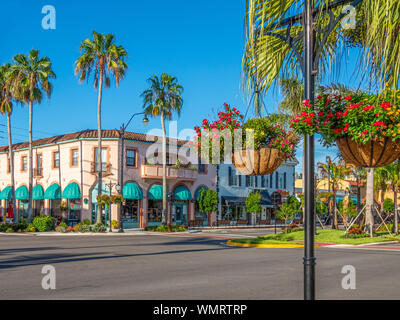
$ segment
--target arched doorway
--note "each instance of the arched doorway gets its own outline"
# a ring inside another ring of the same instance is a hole
[[[92,190],[90,195],[91,207],[91,224],[96,223],[97,217],[97,197],[99,193],[98,191],[99,187],[97,183],[96,185]],[[105,224],[106,219],[106,217],[108,222],[108,214],[106,211],[107,209],[105,208],[103,209],[102,210],[102,215],[101,219],[103,224]],[[109,196],[110,192],[109,187],[104,183],[102,183],[102,194],[108,194]],[[107,213],[107,217],[106,214],[106,212]]]
[[[192,199],[191,194],[188,188],[184,185],[180,185],[174,189],[173,196],[172,219],[173,224],[182,225],[188,225],[188,217],[189,203]]]
[[[140,214],[140,204],[143,198],[143,193],[141,188],[137,184],[133,182],[128,182],[123,188],[123,192],[124,204],[122,210],[121,222],[124,229],[134,228],[138,228],[140,224],[141,215]]]
[[[162,221],[162,207],[163,189],[162,185],[158,184],[153,184],[155,185],[152,185],[148,192],[148,198],[147,225],[150,226],[156,226],[161,225]]]

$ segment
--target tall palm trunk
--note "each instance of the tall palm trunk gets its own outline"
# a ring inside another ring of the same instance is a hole
[[[29,223],[32,219],[33,214],[32,213],[32,199],[33,177],[33,162],[32,137],[32,133],[33,111],[33,103],[32,99],[30,99],[29,104],[29,166],[28,170],[29,178],[29,186],[28,190],[29,194],[28,203],[28,221]],[[33,83],[32,80],[31,83]],[[33,86],[32,89],[33,91]]]
[[[8,111],[7,116],[7,124],[8,132],[9,152],[9,162],[11,179],[12,197],[12,205],[14,217],[14,220],[17,224],[18,220],[18,215],[16,215],[16,204],[15,189],[14,168],[14,156],[12,146],[11,124],[10,114]]]
[[[163,181],[163,199],[162,220],[162,224],[165,225],[166,223],[167,200],[167,189],[166,168],[166,133],[164,119],[164,113],[165,112],[161,111],[161,121],[163,137],[162,146],[162,161]]]
[[[336,194],[336,188],[333,188],[333,217],[332,224],[331,228],[334,229],[338,229],[338,221],[337,217],[336,202],[337,201]]]
[[[374,168],[368,168],[367,171],[367,183],[366,204],[366,225],[365,227],[371,238],[373,235],[374,219],[373,215],[373,211],[374,189]]]
[[[97,117],[98,121],[98,146],[97,151],[98,155],[97,156],[98,163],[99,164],[95,163],[95,169],[98,165],[98,195],[100,196],[102,193],[102,168],[103,170],[102,163],[102,146],[101,123],[101,103],[102,99],[103,77],[103,71],[101,67],[99,77],[99,82],[98,105]],[[98,204],[97,209],[96,223],[101,223],[102,221],[101,216],[102,218],[102,209]]]
[[[397,235],[399,233],[398,226],[398,222],[397,205],[397,195],[398,191],[397,187],[395,187],[393,188],[394,198],[394,219],[393,228],[392,232],[393,232]]]

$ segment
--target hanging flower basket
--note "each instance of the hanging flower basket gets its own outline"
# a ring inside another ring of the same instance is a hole
[[[364,144],[353,140],[346,135],[337,139],[337,145],[343,158],[349,163],[362,167],[378,167],[387,166],[400,157],[400,140],[391,141],[393,139],[385,138],[377,138]]]
[[[290,159],[295,157],[295,147],[299,141],[299,137],[294,130],[284,130],[281,126],[276,124],[279,119],[273,115],[261,118],[250,119],[244,122],[243,117],[237,109],[225,104],[224,111],[218,112],[218,120],[211,122],[206,119],[203,120],[201,127],[197,126],[194,128],[198,135],[194,139],[194,147],[197,153],[204,159],[208,159],[210,164],[216,164],[223,163],[226,159],[229,164],[231,159],[238,171],[246,175],[264,175],[273,173],[286,159]]]
[[[293,118],[291,126],[299,133],[312,135],[318,132],[322,137],[323,146],[331,146],[336,142],[342,156],[347,162],[362,167],[380,167],[388,165],[400,157],[400,105],[395,105],[400,99],[400,91],[387,90],[375,95],[358,91],[351,96],[342,97],[325,88],[320,87],[320,94],[312,107],[309,100],[303,101],[304,110]]]
[[[286,153],[278,149],[274,148],[263,147],[259,149],[244,149],[233,153],[232,161],[237,170],[241,173],[245,175],[255,176],[258,175],[267,175],[272,173],[285,161],[286,157]]]

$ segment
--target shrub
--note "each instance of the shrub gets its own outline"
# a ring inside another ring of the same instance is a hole
[[[347,234],[346,237],[349,238],[358,238],[369,237],[369,234],[364,232],[362,228],[361,227],[357,225],[353,225],[351,229],[349,229]]]
[[[73,232],[80,232],[81,230],[81,225],[79,224],[77,224],[73,226]]]
[[[15,231],[14,230],[12,227],[8,227],[6,230],[7,233],[11,233]]]
[[[90,231],[93,232],[98,233],[105,232],[106,230],[105,226],[101,223],[97,223],[93,225],[88,226],[90,227]]]
[[[35,226],[31,223],[32,224],[29,224],[25,230],[25,232],[35,232],[36,230]]]
[[[55,222],[55,218],[50,216],[44,216],[40,215],[42,216],[35,217],[32,222],[33,225],[37,231],[42,232],[50,231],[54,229]]]
[[[187,230],[185,226],[183,225],[159,225],[161,226],[150,227],[146,227],[145,230],[146,231],[166,232],[182,232]]]
[[[90,225],[91,223],[92,222],[88,219],[84,219],[83,221],[82,219],[81,225]]]
[[[119,222],[115,220],[112,220],[111,222],[111,226],[114,228],[118,228],[119,226]]]

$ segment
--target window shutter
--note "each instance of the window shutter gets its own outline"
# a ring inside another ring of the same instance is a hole
[[[284,172],[284,189],[286,189],[286,172]]]
[[[280,173],[276,172],[276,181],[275,186],[276,184],[276,189],[280,188],[279,187],[279,174]]]

